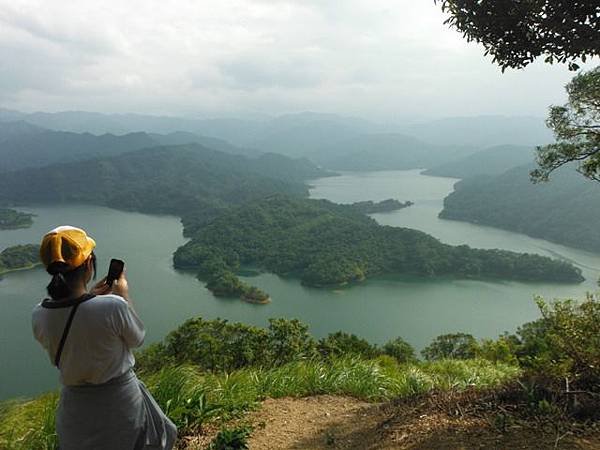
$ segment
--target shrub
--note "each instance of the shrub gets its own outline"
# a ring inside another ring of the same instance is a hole
[[[484,339],[481,341],[476,349],[476,353],[478,357],[496,363],[501,362],[509,364],[516,365],[518,362],[513,343],[507,336],[501,336],[496,340],[488,339]]]
[[[408,343],[398,336],[397,338],[387,342],[383,347],[383,353],[390,356],[394,357],[397,361],[401,363],[414,362],[416,359],[414,348]]]
[[[251,428],[247,427],[239,427],[231,429],[225,428],[221,430],[209,446],[209,450],[245,450],[249,448],[248,445],[247,440],[251,433]]]
[[[302,323],[296,319],[269,319],[268,336],[268,345],[272,364],[279,365],[296,360],[308,358],[315,356],[316,352],[316,345],[314,340],[308,331],[308,325]]]
[[[229,371],[252,365],[263,365],[269,363],[269,335],[265,329],[237,323],[231,324],[226,320],[218,319],[210,321],[206,321],[201,318],[189,319],[166,337],[163,355],[168,358],[172,358],[179,363],[192,363],[197,364],[205,370],[216,371],[220,370]]]
[[[339,331],[338,332],[329,334],[326,338],[321,339],[318,343],[318,350],[321,355],[327,357],[347,355],[351,355],[360,356],[366,358],[373,358],[381,354],[381,350],[367,341],[353,334],[350,334]]]
[[[600,385],[600,302],[590,294],[581,304],[571,300],[555,301],[548,304],[539,296],[536,300],[547,326],[546,339],[556,358],[547,361],[546,368],[551,371],[554,375],[568,378],[573,382],[577,382],[587,389],[593,389],[597,390]]]
[[[464,333],[455,333],[437,336],[432,343],[421,352],[424,358],[428,360],[449,359],[469,359],[475,357],[477,348],[477,342],[472,335]]]

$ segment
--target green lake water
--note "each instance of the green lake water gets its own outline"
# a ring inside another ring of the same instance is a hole
[[[209,319],[218,317],[264,326],[270,317],[297,318],[309,324],[314,335],[319,337],[337,330],[352,332],[378,343],[401,335],[419,350],[438,334],[463,330],[479,337],[494,337],[505,330],[512,331],[519,325],[538,316],[532,298],[536,294],[552,297],[583,296],[586,291],[595,291],[600,269],[600,256],[517,234],[486,227],[437,219],[444,198],[457,180],[423,176],[417,171],[390,171],[371,173],[353,173],[311,181],[311,196],[343,203],[391,198],[415,201],[414,206],[399,211],[372,216],[382,224],[420,229],[448,243],[537,253],[569,259],[583,269],[586,282],[579,285],[535,284],[457,280],[401,279],[388,278],[373,280],[345,289],[317,289],[304,287],[298,281],[265,274],[245,279],[271,294],[273,302],[267,305],[255,305],[236,300],[215,299],[192,274],[176,271],[172,268],[171,255],[176,248],[185,242],[178,217],[154,216],[83,205],[32,206],[19,209],[36,214],[33,227],[23,230],[0,231],[0,249],[22,243],[36,243],[47,230],[62,224],[80,226],[88,231],[98,242],[99,273],[104,274],[111,256],[126,260],[131,294],[147,329],[147,343],[157,341],[187,318],[199,315]],[[30,314],[33,307],[43,296],[49,276],[41,269],[6,274],[0,282],[0,398],[31,395],[57,387],[57,373],[31,335]]]

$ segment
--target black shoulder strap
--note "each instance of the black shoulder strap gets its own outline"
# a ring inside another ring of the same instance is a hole
[[[64,329],[54,361],[54,365],[58,368],[62,352],[73,320],[75,314],[80,303],[76,303],[72,308]]]
[[[55,357],[54,361],[54,365],[58,368],[62,352],[74,317],[78,307],[82,303],[94,297],[95,296],[91,294],[87,294],[78,299],[72,304],[72,308],[66,323]]]

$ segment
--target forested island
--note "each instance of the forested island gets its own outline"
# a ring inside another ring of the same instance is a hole
[[[25,213],[17,211],[13,209],[4,208],[0,208],[0,229],[5,230],[28,228],[33,224],[33,214]]]
[[[277,274],[298,277],[304,284],[317,287],[340,286],[384,274],[432,277],[451,277],[473,279],[500,279],[526,281],[549,281],[575,283],[583,281],[581,271],[569,263],[533,254],[521,254],[508,251],[473,249],[465,245],[459,246],[446,245],[426,233],[410,229],[378,225],[376,221],[358,212],[350,205],[340,205],[324,200],[313,200],[277,195],[229,211],[197,229],[191,240],[174,253],[174,265],[180,268],[196,268],[209,279],[208,288],[215,286],[210,280],[225,273],[230,281],[240,266],[252,265]]]
[[[402,202],[395,199],[387,199],[379,202],[367,201],[356,202],[350,205],[353,209],[359,212],[366,214],[370,214],[387,212],[391,212],[412,206],[414,203],[410,201]]]
[[[209,277],[206,286],[215,296],[222,297],[239,298],[250,303],[265,304],[271,301],[269,295],[257,288],[241,281],[235,274],[227,270],[219,270],[212,273],[204,274]],[[202,279],[204,275],[200,274],[198,278]]]
[[[39,254],[39,245],[27,244],[25,245],[19,245],[6,248],[0,254],[0,275],[13,271],[22,270],[33,268],[41,264]]]

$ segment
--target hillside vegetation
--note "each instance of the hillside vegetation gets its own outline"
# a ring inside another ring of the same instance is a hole
[[[307,195],[307,189],[302,180],[328,174],[305,160],[294,160],[278,155],[266,154],[256,158],[248,158],[212,150],[197,144],[159,147],[139,150],[116,156],[100,158],[90,161],[69,163],[8,173],[0,178],[0,204],[53,203],[88,203],[150,213],[166,213],[195,218],[214,216],[222,209],[234,204],[240,204],[278,192],[296,195]]]
[[[464,221],[506,229],[577,248],[594,251],[600,251],[600,235],[597,231],[597,225],[600,220],[600,185],[584,178],[571,167],[564,167],[555,173],[551,182],[534,184],[530,181],[529,172],[533,166],[520,166],[495,177],[482,177],[464,180],[455,184],[455,191],[444,200],[444,208],[439,215],[440,218]]]
[[[548,304],[538,299],[542,318],[520,328],[516,333],[479,341],[464,332],[440,336],[421,352],[428,361],[418,361],[411,346],[398,336],[380,347],[352,334],[337,332],[317,340],[310,335],[307,326],[296,320],[271,319],[267,329],[221,320],[191,319],[169,334],[162,342],[151,345],[137,354],[138,372],[165,413],[176,423],[181,438],[199,436],[225,425],[215,439],[224,440],[234,432],[243,444],[253,429],[247,427],[231,428],[229,424],[240,427],[249,412],[259,407],[266,398],[303,397],[323,394],[349,396],[371,402],[381,402],[395,413],[382,423],[395,424],[393,417],[404,417],[417,410],[420,420],[430,415],[437,418],[441,408],[453,411],[446,419],[459,416],[469,424],[478,423],[497,438],[512,430],[534,429],[545,443],[551,438],[555,442],[577,430],[590,429],[598,424],[599,337],[600,309],[597,299],[590,297],[579,303],[569,300]],[[0,404],[0,447],[14,450],[58,448],[54,422],[59,393],[53,392],[28,400],[12,400]],[[579,395],[577,404],[563,391],[565,378]]]
[[[380,353],[377,348],[354,336],[342,334],[342,338],[330,337],[317,342],[308,334],[306,326],[296,321],[272,320],[268,330],[220,321],[204,321],[194,318],[168,336],[164,343],[152,346],[138,355],[140,375],[163,410],[178,427],[181,436],[202,432],[205,426],[242,417],[248,412],[257,408],[265,398],[300,397],[321,394],[347,395],[370,401],[383,401],[426,393],[435,390],[458,390],[495,387],[516,377],[519,373],[518,368],[505,364],[496,364],[481,360],[416,362],[406,362],[390,356],[370,357],[359,352],[365,345]],[[44,449],[57,450],[57,438],[54,424],[58,395],[55,391],[30,400],[14,400],[0,404],[0,447],[15,450]],[[262,364],[244,359],[253,349],[267,355]],[[195,351],[186,357],[183,351],[172,352],[178,344]],[[228,366],[210,365],[209,360],[219,364],[222,359],[230,362]],[[335,352],[318,353],[337,344]],[[250,339],[254,335],[264,341]]]
[[[412,229],[382,226],[372,219],[355,211],[353,206],[336,204],[323,200],[313,200],[276,195],[226,212],[205,225],[197,227],[191,235],[193,239],[177,250],[174,256],[175,267],[198,268],[202,277],[210,279],[235,271],[242,265],[252,265],[282,275],[298,276],[305,284],[316,286],[341,285],[384,274],[469,278],[493,278],[532,281],[546,280],[561,282],[579,282],[583,280],[580,270],[568,263],[536,255],[497,250],[478,250],[464,245],[455,247],[442,243],[428,234]]]

